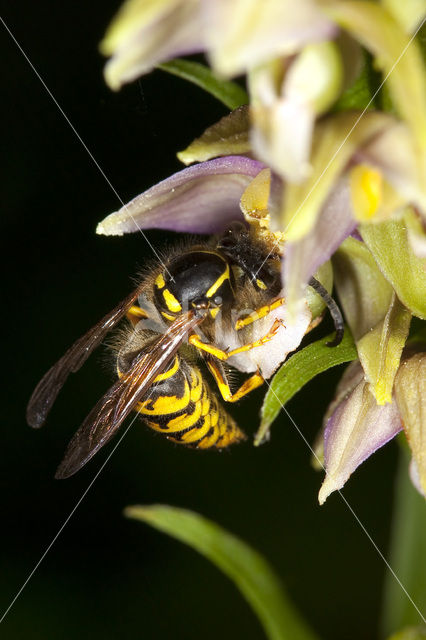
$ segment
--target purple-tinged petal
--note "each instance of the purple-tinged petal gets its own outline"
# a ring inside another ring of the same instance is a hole
[[[397,434],[402,429],[402,425],[397,405],[395,401],[382,406],[377,405],[374,397],[371,393],[367,382],[361,381],[348,396],[340,403],[327,423],[324,435],[324,444],[326,476],[318,496],[321,505],[333,491],[341,489],[352,473],[360,464]]]
[[[191,233],[219,233],[227,223],[236,219],[242,219],[239,203],[242,195],[249,182],[265,167],[262,163],[242,156],[229,156],[194,165],[174,174],[136,197],[116,212],[111,214],[98,224],[97,233],[104,235],[121,235],[149,228],[158,228]]]
[[[122,7],[110,26],[101,46],[102,53],[112,56],[106,65],[104,71],[107,84],[114,90],[119,89],[123,83],[129,82],[150,71],[158,64],[175,57],[202,51],[204,47],[203,27],[199,13],[199,0],[170,0],[158,3],[142,3],[138,0],[128,0]]]
[[[311,277],[323,263],[327,261],[347,236],[354,230],[356,223],[352,216],[349,184],[347,178],[341,178],[323,207],[315,227],[304,237],[299,241],[286,243],[285,252],[285,258],[283,262],[283,280],[287,302],[291,306],[303,296],[304,287]]]

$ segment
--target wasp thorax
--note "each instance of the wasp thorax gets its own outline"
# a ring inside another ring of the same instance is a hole
[[[227,309],[231,307],[234,297],[234,289],[233,274],[226,259],[217,252],[209,250],[193,250],[185,253],[169,262],[163,272],[156,278],[154,288],[155,299],[163,316],[167,319],[173,320],[178,314],[192,308],[197,309],[209,309],[213,318],[220,308]]]

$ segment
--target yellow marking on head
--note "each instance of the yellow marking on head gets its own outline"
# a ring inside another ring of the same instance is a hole
[[[260,279],[256,279],[256,283],[259,288],[263,290],[266,290],[268,288],[266,284],[261,280]]]
[[[155,284],[157,288],[162,289],[165,285],[165,281],[163,275],[160,273],[155,280]]]
[[[209,309],[209,312],[212,318],[215,319],[217,315],[220,310],[220,308],[218,307],[214,308]]]
[[[162,316],[168,320],[172,321],[175,320],[175,316],[173,316],[162,311],[161,314]]]
[[[181,305],[175,297],[168,289],[164,289],[163,294],[166,304],[169,310],[175,313],[181,311],[182,309]]]
[[[222,274],[216,281],[208,290],[206,293],[206,297],[209,298],[213,296],[223,283],[224,281],[230,277],[229,266],[227,263],[226,266],[225,270]]]

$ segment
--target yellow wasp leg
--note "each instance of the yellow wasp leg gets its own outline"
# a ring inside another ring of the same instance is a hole
[[[264,306],[256,310],[247,316],[238,320],[235,325],[235,329],[238,330],[264,317],[271,311],[281,306],[286,301],[283,297],[278,299],[272,303]]]
[[[276,318],[269,332],[264,336],[254,342],[248,343],[230,351],[225,351],[212,344],[204,343],[196,333],[189,336],[188,342],[200,350],[210,354],[223,361],[234,355],[251,350],[252,349],[261,346],[273,338],[282,322]]]
[[[141,307],[134,305],[132,305],[129,309],[126,314],[127,319],[131,322],[134,327],[141,319],[145,319],[149,317],[146,311],[141,308]]]
[[[213,361],[208,361],[207,365],[216,382],[223,399],[227,402],[236,402],[244,396],[263,384],[264,379],[258,371],[247,379],[235,393],[231,392],[229,385],[218,366]]]

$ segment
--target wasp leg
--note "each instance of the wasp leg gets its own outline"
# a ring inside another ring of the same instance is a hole
[[[235,325],[235,329],[239,330],[246,326],[251,324],[256,321],[264,317],[271,311],[283,305],[286,300],[282,297],[269,304],[261,307],[250,314],[238,320]]]
[[[146,319],[149,317],[146,311],[140,307],[133,304],[129,309],[126,314],[127,319],[128,319],[134,327],[142,319]]]
[[[219,362],[215,362],[212,360],[207,361],[207,365],[216,382],[223,399],[227,402],[236,402],[249,393],[263,384],[264,380],[259,371],[258,371],[247,379],[235,393],[232,393],[224,372],[222,367]]]
[[[282,320],[276,319],[268,333],[259,339],[250,343],[248,343],[230,351],[225,351],[212,344],[204,343],[196,333],[189,336],[188,342],[200,350],[210,354],[223,361],[237,354],[248,351],[256,347],[261,346],[273,338],[281,325],[282,327]]]

